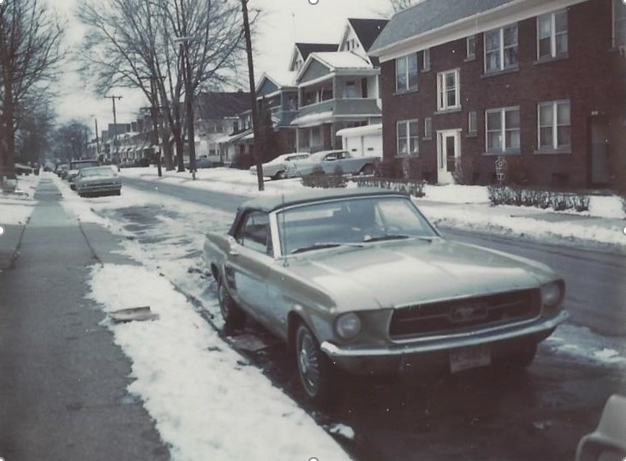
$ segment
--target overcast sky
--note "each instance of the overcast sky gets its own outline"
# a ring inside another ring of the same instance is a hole
[[[319,0],[316,5],[309,4],[309,0],[250,0],[250,8],[257,8],[264,12],[255,43],[255,75],[258,79],[264,71],[276,68],[287,68],[294,42],[338,42],[347,18],[375,18],[390,14],[391,10],[389,0]],[[93,128],[95,119],[97,119],[100,131],[113,121],[111,100],[97,97],[88,89],[88,82],[83,81],[77,72],[69,64],[59,82],[60,95],[57,106],[57,110],[62,122],[74,118],[83,120]],[[118,89],[114,94],[123,95],[123,99],[117,102],[117,123],[128,123],[135,120],[138,108],[149,105],[144,96],[136,91]],[[82,26],[74,19],[73,12],[78,0],[47,0],[67,19],[69,28],[68,45],[69,49],[75,49],[80,42],[83,32]]]

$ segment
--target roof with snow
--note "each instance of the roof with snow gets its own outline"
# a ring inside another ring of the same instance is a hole
[[[349,18],[348,20],[358,38],[365,51],[368,51],[376,39],[380,34],[388,22],[386,19],[369,19]]]
[[[369,49],[369,53],[378,56],[379,51],[398,42],[441,28],[460,20],[466,19],[519,0],[424,0],[419,3],[395,14]]]
[[[222,119],[226,117],[233,117],[250,107],[250,93],[241,91],[236,92],[208,92],[200,93],[196,98],[196,117],[206,120],[215,120]]]
[[[351,52],[319,52],[310,55],[310,59],[316,59],[320,62],[333,70],[340,69],[369,69],[372,67],[370,63],[356,54]]]

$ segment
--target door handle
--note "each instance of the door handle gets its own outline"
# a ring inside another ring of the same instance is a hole
[[[240,253],[239,252],[237,249],[231,247],[229,251],[229,255],[232,256],[239,256]]]

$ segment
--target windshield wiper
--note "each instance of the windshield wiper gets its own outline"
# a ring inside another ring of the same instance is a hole
[[[304,247],[298,248],[290,252],[290,254],[295,254],[313,250],[322,249],[333,248],[343,246],[362,247],[362,245],[358,243],[343,243],[327,242],[322,243],[316,243],[312,245]]]
[[[368,237],[363,240],[365,242],[373,242],[389,240],[394,240],[407,239],[411,237],[407,235],[397,234],[386,234],[380,236]]]

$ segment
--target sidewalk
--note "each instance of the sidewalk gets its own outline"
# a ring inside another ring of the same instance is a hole
[[[58,203],[58,190],[50,180],[42,179],[34,197],[36,205],[27,225],[7,225],[5,234],[0,237],[0,249],[3,255],[14,254],[20,239],[15,237],[23,232],[19,256],[11,267],[0,274],[1,309],[0,316],[0,455],[8,460],[57,459],[88,459],[93,461],[114,459],[169,460],[169,450],[162,442],[150,416],[139,401],[127,393],[131,372],[131,363],[118,346],[113,344],[111,333],[100,325],[104,314],[86,298],[89,268],[100,260],[129,264],[110,252],[118,247],[115,238],[92,226],[83,226],[66,214]],[[0,211],[7,208],[0,198]],[[89,235],[97,233],[97,239],[90,239]]]

